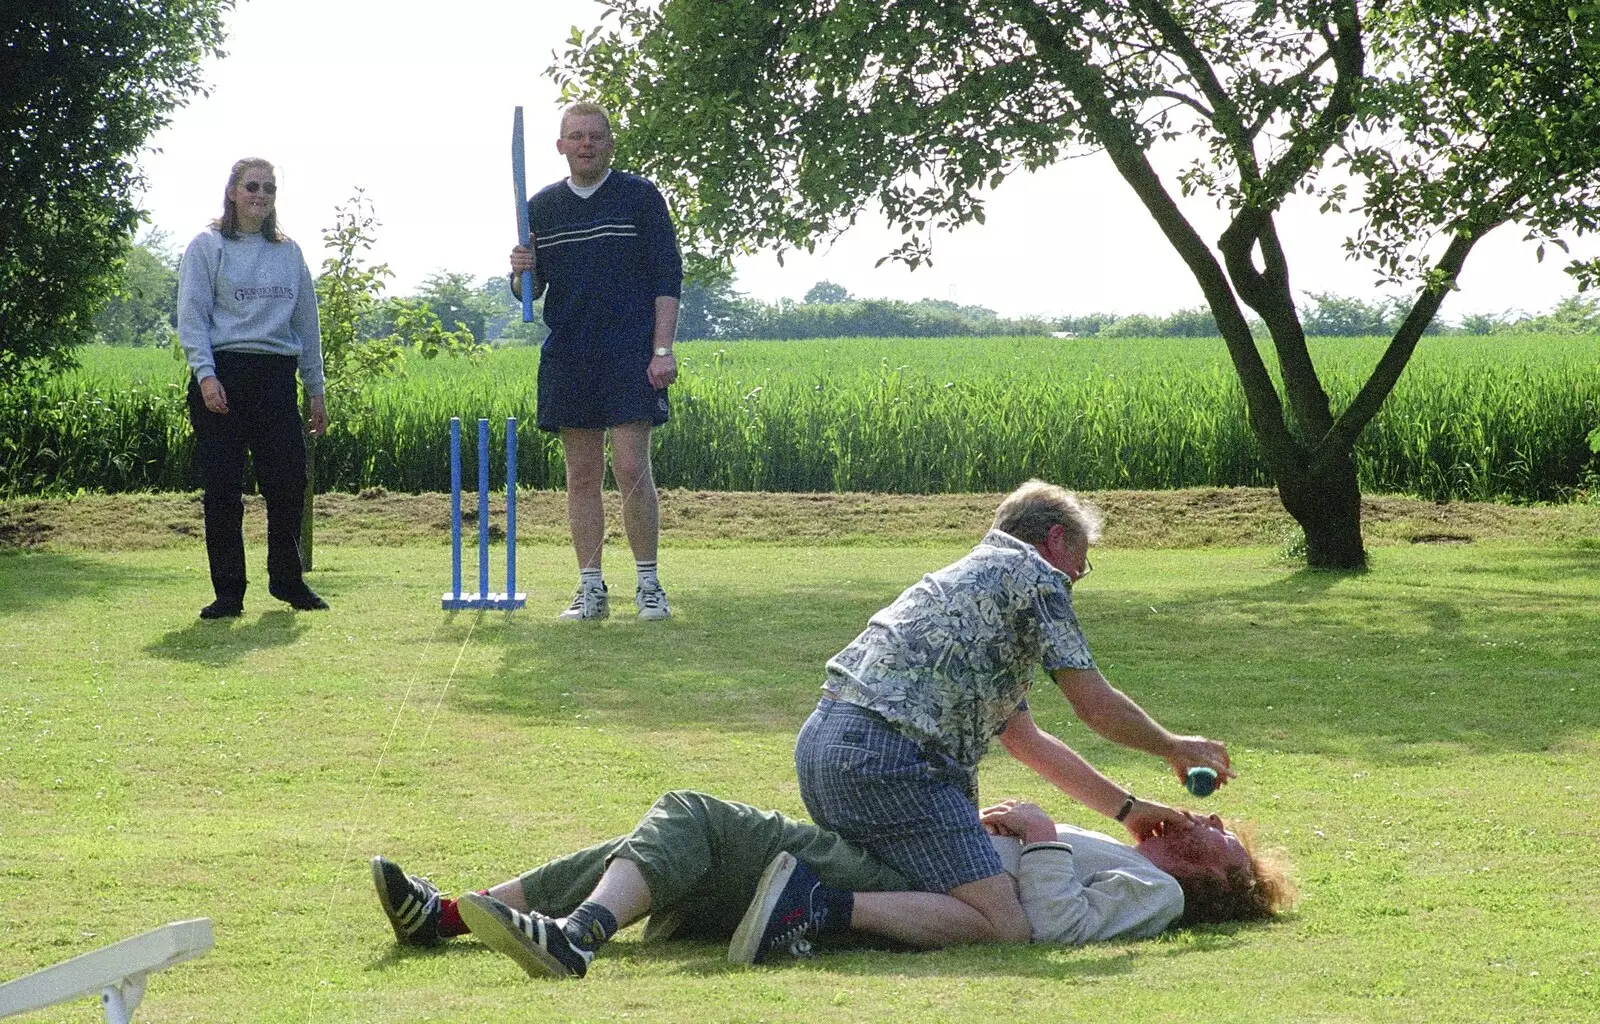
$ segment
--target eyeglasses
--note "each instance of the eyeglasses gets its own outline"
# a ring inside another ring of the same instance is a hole
[[[270,181],[262,182],[252,180],[243,183],[243,187],[248,193],[253,194],[260,192],[264,192],[268,195],[273,195],[277,192],[277,187],[275,183]]]
[[[1069,577],[1071,582],[1076,583],[1086,577],[1093,571],[1093,566],[1086,553],[1082,570],[1075,575]]]

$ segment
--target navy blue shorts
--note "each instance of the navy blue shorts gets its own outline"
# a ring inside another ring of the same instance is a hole
[[[630,357],[610,360],[566,359],[541,353],[538,378],[537,425],[542,430],[555,431],[565,428],[605,428],[645,420],[657,427],[667,422],[669,408],[666,389],[652,388],[647,378],[648,354],[642,362]]]
[[[968,794],[969,781],[965,769],[949,758],[929,750],[896,730],[875,713],[841,701],[823,700],[801,729],[794,753],[802,798],[815,823],[863,847],[910,880],[915,889],[939,893],[1002,873],[1003,865],[978,817],[978,810]]]

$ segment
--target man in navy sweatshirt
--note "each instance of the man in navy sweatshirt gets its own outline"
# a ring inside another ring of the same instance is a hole
[[[659,511],[651,464],[651,431],[668,419],[667,388],[678,376],[673,347],[682,279],[682,262],[665,202],[653,184],[639,176],[612,170],[613,140],[608,114],[595,104],[577,103],[564,111],[557,150],[566,158],[571,175],[529,198],[530,247],[517,246],[511,252],[512,290],[520,297],[521,273],[532,271],[535,297],[544,296],[543,318],[550,332],[541,349],[537,417],[539,429],[560,432],[566,464],[569,526],[581,576],[577,593],[560,618],[570,620],[604,619],[610,614],[601,568],[605,525],[602,491],[607,430],[611,434],[612,467],[622,497],[624,523],[637,571],[636,602],[640,619],[667,619],[669,603],[657,577]]]

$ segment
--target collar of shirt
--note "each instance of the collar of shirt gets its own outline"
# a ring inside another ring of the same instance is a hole
[[[580,198],[587,199],[597,192],[611,176],[612,170],[608,168],[600,180],[592,185],[586,186],[580,186],[574,183],[569,176],[566,183],[571,191]]]
[[[1027,555],[1036,563],[1038,568],[1067,580],[1067,575],[1044,559],[1035,546],[998,529],[990,529],[980,542],[980,547],[987,546],[1019,551]]]

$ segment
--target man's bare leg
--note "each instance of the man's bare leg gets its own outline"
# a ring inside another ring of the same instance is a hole
[[[852,929],[884,936],[927,949],[959,944],[991,942],[1028,942],[1032,933],[1017,896],[1014,879],[1007,873],[955,887],[949,894],[910,892],[886,893],[856,892],[851,920]]]
[[[624,526],[636,562],[653,562],[657,560],[659,532],[659,501],[653,478],[651,459],[651,444],[652,424],[647,421],[637,421],[615,426],[611,430],[612,466],[622,498]]]
[[[586,902],[596,902],[607,908],[614,916],[620,929],[648,914],[651,904],[651,894],[644,877],[634,862],[617,856],[611,860]],[[488,890],[490,896],[523,913],[530,911],[520,879],[513,878]]]
[[[567,506],[572,543],[580,569],[600,569],[605,533],[605,518],[602,491],[605,469],[604,430],[599,428],[563,428],[561,434],[566,470]]]
[[[474,893],[463,894],[457,905],[462,923],[487,946],[513,959],[532,977],[584,977],[597,949],[620,929],[648,913],[652,896],[642,874],[633,862],[617,857],[610,862],[590,895],[565,917],[555,919],[527,908],[520,878],[497,885],[487,897]]]

